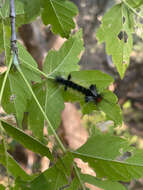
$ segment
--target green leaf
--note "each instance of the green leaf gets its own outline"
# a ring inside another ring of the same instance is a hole
[[[126,190],[124,186],[121,184],[117,182],[115,182],[108,180],[101,180],[89,175],[84,175],[82,174],[80,175],[82,180],[87,183],[94,185],[97,187],[98,187],[104,190]]]
[[[30,65],[29,67],[31,66],[36,68],[37,69],[38,69],[38,65],[31,55],[28,52],[22,44],[18,43],[17,42],[18,49],[18,53],[21,66],[21,68],[24,74],[29,82],[33,81],[37,82],[41,82],[41,78],[38,73],[33,72],[35,71],[31,72],[31,71],[28,67],[28,65]],[[26,63],[28,64],[25,64]]]
[[[99,104],[98,102],[98,106],[99,110],[103,111],[106,115],[107,119],[110,120],[114,121],[115,125],[115,126],[122,125],[122,119],[123,121],[122,115],[122,111],[119,105],[112,102],[116,100],[112,98],[116,97],[115,96],[112,92],[110,92],[110,96],[108,96],[108,100],[106,99],[104,99],[104,92],[103,95],[103,99]],[[107,96],[106,97],[107,99]]]
[[[84,48],[83,47],[82,32],[81,30],[67,40],[60,49],[59,51],[52,51],[54,50],[49,51],[44,63],[43,71],[47,74],[54,76],[54,77],[58,75],[59,74],[68,75],[70,72],[79,70],[79,65],[76,64],[79,62],[79,56],[81,52],[82,52]]]
[[[90,70],[87,70],[83,71],[75,71],[71,73],[71,80],[76,83],[84,87],[89,88],[91,84],[96,85],[98,92],[103,91],[103,89],[108,87],[113,81],[113,78],[110,76],[100,71]],[[69,101],[76,102],[85,103],[84,95],[79,92],[76,91],[69,88],[68,91],[62,91],[65,101]],[[94,107],[95,109],[95,106]]]
[[[29,185],[30,184],[26,181],[23,181],[22,179],[18,177],[19,178],[16,178],[14,187],[10,190],[30,190]]]
[[[143,160],[142,162],[143,151],[140,150],[138,154],[134,151],[132,156],[124,161],[124,152],[130,149],[131,151],[131,149],[126,141],[127,140],[122,139],[118,137],[107,134],[104,135],[99,135],[89,138],[86,144],[85,144],[77,150],[78,151],[73,152],[74,157],[79,158],[88,163],[95,171],[98,178],[106,178],[110,180],[117,181],[129,181],[132,179],[136,179],[142,177],[143,177]]]
[[[5,61],[7,65],[9,63],[10,55],[10,42],[9,38],[10,40],[11,31],[10,27],[6,25],[6,21],[4,19],[1,23],[0,21],[0,52],[1,54],[4,50],[5,52]]]
[[[36,18],[40,13],[41,4],[41,0],[29,0],[31,1],[27,0],[17,0],[23,3],[24,5],[24,12],[26,20],[29,21],[36,19]]]
[[[129,60],[132,49],[132,45],[133,41],[132,39],[133,25],[133,15],[131,11],[122,3],[120,3],[111,8],[104,16],[102,20],[102,23],[96,34],[98,41],[101,43],[105,41],[106,45],[106,51],[108,55],[112,55],[112,59],[122,79],[129,64]]]
[[[140,7],[143,3],[143,1],[141,0],[126,0],[127,3],[134,8],[136,8]]]
[[[27,99],[30,99],[31,95],[28,89],[20,75],[17,71],[11,70],[9,74],[8,79],[6,82],[6,83],[2,100],[2,105],[5,111],[9,114],[15,114],[19,125],[21,126],[24,112],[26,111],[27,101]],[[0,87],[2,86],[3,80],[5,73],[4,74],[0,76]]]
[[[61,118],[61,112],[63,111],[64,107],[64,101],[60,92],[60,89],[56,87],[58,86],[56,84],[49,80],[48,80],[46,84],[46,92],[45,107],[45,111],[48,118],[50,122],[55,130],[60,126]],[[49,127],[48,130],[50,134],[52,133]]]
[[[82,71],[75,71],[71,73],[71,80],[81,85],[87,87],[85,88],[89,88],[89,87],[91,84],[96,85],[97,88],[99,92],[106,88],[113,82],[113,78],[109,75],[100,71],[96,70],[84,70]]]
[[[71,186],[65,189],[67,190],[72,190],[79,189],[80,188],[80,184],[78,179],[75,177],[72,181],[70,185]]]
[[[33,177],[28,175],[19,165],[12,157],[8,152],[7,154],[7,158],[8,160],[7,161],[9,162],[6,162],[6,160],[4,146],[3,141],[0,145],[0,163],[8,169],[8,170],[12,175],[12,176],[16,178],[17,177],[22,177],[20,178],[27,181],[28,180],[32,180],[33,178]],[[7,163],[8,163],[8,165],[6,164]]]
[[[29,101],[27,110],[29,114],[28,115],[28,120],[29,128],[32,130],[33,134],[41,140],[43,139],[43,135],[44,121],[44,117],[39,108],[34,99],[33,98]],[[41,85],[42,84],[37,84],[33,86],[33,91],[35,94],[41,106],[44,107],[45,99],[45,95],[46,95],[44,90],[43,88],[43,84]]]
[[[64,158],[58,160],[58,162],[52,167],[47,170],[41,174],[31,182],[31,190],[33,189],[36,190],[42,189],[43,190],[47,190],[47,186],[48,188],[48,190],[60,189],[62,187],[68,184],[71,179],[70,180],[71,170],[72,159],[70,154],[68,154],[64,156]]]
[[[93,102],[86,103],[85,100],[85,96],[82,94],[76,91],[69,88],[68,91],[65,92],[63,88],[62,89],[62,93],[65,101],[76,102],[80,102],[83,114],[87,114],[92,112],[92,111],[96,109],[104,112],[109,120],[113,120],[116,126],[117,125],[121,125],[122,123],[122,113],[119,105],[117,105],[117,98],[112,92],[107,90],[102,90],[108,87],[113,81],[113,78],[110,76],[100,71],[87,70],[85,71],[76,71],[71,73],[71,80],[78,84],[79,84],[87,88],[89,88],[89,87],[91,84],[96,85],[97,89],[103,98],[103,100],[99,103],[96,104]]]
[[[73,16],[74,17],[77,15],[78,11],[76,6],[71,2],[67,0],[48,0],[44,0],[42,1],[43,5],[42,19],[45,25],[51,24],[52,28],[52,30],[55,34],[59,34],[63,37],[64,37],[68,38],[71,30],[75,28],[75,24],[73,20]]]
[[[26,111],[27,105],[27,100],[30,99],[31,99],[31,94],[24,81],[18,71],[14,70],[16,69],[14,67],[10,72],[8,78],[7,82],[6,80],[6,85],[4,91],[4,95],[2,101],[2,105],[5,111],[9,114],[15,114],[19,125],[21,126],[24,112]],[[37,68],[37,65],[33,58],[28,53],[23,47],[22,45],[18,44],[19,52],[19,57],[22,64],[24,60],[25,61],[29,61],[32,66]],[[33,73],[28,69],[21,65],[21,68],[30,84],[32,80],[33,81],[40,82],[41,80],[40,76],[37,74],[33,72]],[[5,73],[4,74],[0,76],[0,87],[2,86],[3,80]]]
[[[102,158],[103,157],[107,159],[115,159],[118,155],[118,157],[122,155],[120,154],[125,150],[127,149],[128,145],[126,140],[119,137],[107,134],[100,134],[102,135],[91,136],[93,137],[89,138],[87,142],[81,147],[76,151],[79,153],[84,153],[84,155],[88,155],[89,157],[95,155],[100,158],[100,157]],[[94,147],[93,145],[94,143]],[[121,151],[122,148],[122,152]]]
[[[39,102],[45,111],[46,114],[52,126],[55,130],[60,126],[61,118],[61,113],[64,108],[64,101],[60,92],[60,90],[57,86],[56,84],[49,80],[48,80],[45,85],[44,83],[39,85],[38,84],[34,85],[33,90]],[[29,117],[28,115],[30,128],[33,132],[35,136],[42,140],[43,134],[44,120],[45,120],[43,115],[41,112],[34,99],[31,99],[30,102],[30,106],[28,106]],[[50,128],[48,128],[48,131],[50,135],[52,133]]]
[[[7,188],[1,184],[0,185],[0,190],[5,190]]]
[[[31,2],[32,1],[24,0],[15,0],[15,5],[16,21],[16,26],[22,26],[20,25],[28,23],[30,22],[36,18],[39,14],[40,10],[40,0],[36,0]],[[4,19],[7,23],[8,24],[10,24],[10,16],[9,18],[10,12],[10,5],[9,0],[5,0],[5,1],[0,11],[0,18]],[[30,10],[30,5],[32,5],[31,8]]]
[[[36,153],[37,153],[43,156],[47,156],[50,160],[53,160],[53,157],[47,146],[46,146],[34,138],[28,135],[21,130],[3,121],[1,121],[3,127],[7,133],[20,143],[25,147]]]

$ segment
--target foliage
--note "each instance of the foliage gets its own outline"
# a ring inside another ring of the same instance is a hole
[[[5,63],[8,69],[0,75],[0,98],[1,106],[7,114],[13,114],[18,122],[16,127],[2,120],[0,126],[1,136],[2,140],[0,146],[0,162],[7,170],[14,180],[13,190],[20,189],[47,189],[51,190],[56,189],[86,189],[85,184],[87,182],[105,190],[119,189],[124,190],[124,186],[118,181],[128,181],[143,177],[143,160],[142,162],[143,151],[137,150],[129,145],[128,140],[109,134],[111,133],[103,134],[100,132],[88,138],[87,142],[81,147],[74,151],[68,150],[65,148],[56,132],[61,122],[61,113],[64,108],[64,102],[67,101],[80,103],[83,114],[88,114],[95,110],[104,113],[107,121],[110,120],[114,122],[114,128],[122,124],[122,113],[115,94],[107,89],[110,84],[114,81],[112,77],[100,71],[94,70],[81,71],[78,63],[81,55],[84,49],[82,35],[82,29],[71,36],[71,30],[75,28],[74,18],[78,12],[76,6],[68,0],[15,0],[16,20],[16,29],[23,24],[31,22],[41,15],[42,20],[45,25],[50,24],[53,33],[61,36],[67,38],[63,45],[58,51],[52,50],[48,52],[43,64],[43,71],[39,70],[35,61],[22,44],[18,43],[18,54],[19,62],[15,62],[14,56],[10,51],[10,35],[9,0],[6,0],[0,9],[0,52],[5,51]],[[141,12],[142,0],[135,1],[133,0],[122,0],[122,2],[114,6],[103,16],[101,25],[97,32],[97,38],[100,43],[105,42],[107,54],[112,55],[113,61],[122,79],[128,66],[133,43],[133,32],[135,32],[135,26],[134,21],[137,17],[143,17],[140,13]],[[7,141],[6,135],[8,135],[28,149],[36,153],[42,157],[45,156],[51,161],[52,165],[48,170],[35,175],[28,175],[13,158],[8,152]],[[61,76],[65,78],[71,73],[71,80],[78,84],[88,88],[92,84],[96,85],[98,92],[102,97],[102,101],[97,103],[93,102],[86,103],[84,95],[70,88],[66,91],[59,85],[55,81],[55,76]],[[57,160],[54,159],[54,154],[47,146],[47,142],[43,135],[43,130],[46,123],[48,130],[48,137],[53,135],[60,149],[61,154]],[[95,171],[96,177],[82,173],[75,163],[73,158],[79,158],[88,163],[90,167]],[[25,112],[28,113],[26,126],[33,132],[31,136],[26,133],[23,128],[23,124]],[[124,157],[127,152],[129,157]],[[137,11],[138,7],[141,10]],[[0,188],[3,189],[3,184]]]
[[[114,6],[106,13],[102,19],[102,23],[100,27],[97,32],[97,38],[100,43],[105,42],[106,44],[106,51],[108,55],[112,55],[112,60],[116,67],[121,77],[122,79],[129,64],[131,51],[132,51],[133,37],[133,32],[135,32],[135,26],[134,22],[136,22],[134,16],[134,15],[143,18],[141,12],[137,12],[136,8],[143,4],[140,0],[136,1],[132,0],[123,0],[123,2]],[[137,25],[141,28],[142,30],[141,26]]]

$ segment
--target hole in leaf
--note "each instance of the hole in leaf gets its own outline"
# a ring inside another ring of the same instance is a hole
[[[118,34],[118,37],[121,41],[123,38],[123,31],[122,31]]]
[[[15,98],[16,100],[16,95],[12,94],[10,97],[10,102],[14,102]]]
[[[128,63],[125,61],[123,61],[124,66],[126,64]]]
[[[122,40],[123,38],[125,44],[126,42],[127,44],[128,39],[128,35],[127,35],[126,31],[121,31],[118,35],[119,40]]]
[[[117,160],[119,161],[123,161],[132,156],[131,152],[127,152],[129,151],[125,152],[121,155],[123,156],[118,157]]]
[[[127,43],[128,39],[128,36],[126,32],[124,30],[124,43]]]
[[[126,19],[123,15],[123,25],[125,23]]]

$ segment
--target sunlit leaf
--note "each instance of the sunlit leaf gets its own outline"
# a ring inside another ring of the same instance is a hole
[[[59,34],[63,37],[64,37],[68,38],[70,33],[71,29],[75,28],[75,24],[72,18],[76,16],[78,12],[77,8],[73,3],[68,0],[47,0],[43,0],[43,6],[42,19],[45,25],[51,24],[52,28],[52,30],[55,34]]]
[[[62,75],[62,74],[65,76],[69,74],[70,72],[79,70],[79,65],[76,64],[79,62],[79,56],[83,50],[84,49],[83,46],[82,34],[81,30],[78,32],[66,41],[60,49],[59,51],[55,51],[53,50],[49,51],[44,63],[43,70],[45,73],[55,77],[56,76],[59,74]]]
[[[112,55],[112,58],[113,62],[116,66],[121,78],[123,78],[125,72],[129,64],[129,60],[132,49],[132,43],[133,21],[133,16],[131,11],[122,3],[121,3],[114,6],[106,13],[102,19],[102,21],[101,25],[96,34],[97,38],[100,43],[105,42],[106,44],[106,51],[108,55]]]

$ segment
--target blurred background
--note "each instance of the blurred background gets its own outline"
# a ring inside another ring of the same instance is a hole
[[[95,112],[90,115],[82,117],[79,107],[70,103],[65,103],[65,108],[62,114],[62,121],[58,132],[65,146],[66,146],[72,149],[76,149],[86,142],[89,135],[100,131],[105,133],[111,131],[111,133],[128,138],[131,145],[139,148],[143,148],[143,71],[142,63],[143,59],[143,43],[140,37],[136,34],[134,34],[134,43],[133,50],[131,54],[130,65],[126,72],[124,79],[121,80],[112,62],[112,58],[105,53],[105,44],[98,44],[96,38],[96,32],[100,24],[102,17],[108,9],[118,2],[114,0],[71,0],[79,7],[79,15],[75,18],[76,26],[76,30],[74,32],[81,28],[83,29],[83,34],[85,49],[80,61],[81,70],[89,70],[91,69],[100,70],[112,76],[115,80],[114,84],[109,87],[118,97],[120,106],[122,107],[124,118],[124,122],[123,126],[113,130],[111,122],[104,120],[104,114],[97,112]],[[19,27],[18,36],[19,40],[24,44],[27,49],[37,62],[40,69],[42,69],[42,63],[47,53],[51,48],[57,50],[59,49],[66,39],[61,38],[52,34],[49,26],[44,26],[39,18],[34,23],[23,25],[20,29]],[[45,158],[41,158],[23,147],[11,139],[9,139],[9,151],[25,170],[29,174],[33,172],[43,171],[49,167],[49,161]],[[130,190],[139,190],[143,189],[143,180],[134,181],[133,181],[124,185]],[[12,116],[6,115],[1,109],[0,115],[5,119],[15,125],[15,121]],[[4,183],[6,176],[5,170],[1,165],[0,170],[0,183]],[[85,172],[94,173],[86,165],[79,161],[78,163]],[[0,54],[1,73],[5,69],[4,62],[4,54]],[[89,186],[93,190],[97,190],[97,187]],[[53,149],[52,141],[51,146]]]

